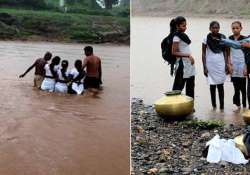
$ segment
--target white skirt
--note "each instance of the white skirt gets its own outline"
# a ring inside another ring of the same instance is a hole
[[[76,83],[72,83],[72,89],[79,95],[83,93],[84,92],[84,88],[83,84],[79,84],[79,85]]]
[[[226,80],[225,63],[224,56],[215,56],[207,58],[206,63],[206,64],[208,71],[208,76],[207,78],[209,85],[214,85],[223,84]]]
[[[46,78],[45,78],[42,83],[41,88],[41,89],[45,91],[54,92],[55,86],[55,80],[54,79]]]
[[[55,92],[63,93],[67,93],[68,91],[68,87],[66,83],[57,82],[55,85]]]

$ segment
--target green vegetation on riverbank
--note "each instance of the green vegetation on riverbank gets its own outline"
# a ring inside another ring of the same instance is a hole
[[[85,13],[64,13],[56,11],[29,10],[9,8],[0,8],[0,39],[5,40],[34,40],[51,41],[74,42],[102,43],[106,42],[119,43],[129,43],[129,32],[130,34],[129,17],[122,17],[122,15],[110,15],[110,13],[119,13],[114,10],[107,13],[106,15],[102,14],[96,14],[93,10],[93,15],[89,11]]]

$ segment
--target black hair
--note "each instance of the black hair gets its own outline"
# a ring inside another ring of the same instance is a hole
[[[62,76],[67,82],[68,78],[66,74],[67,69],[68,65],[68,61],[66,60],[64,60],[61,62],[62,68],[61,70]],[[64,68],[66,69],[63,69]]]
[[[212,21],[211,23],[210,21],[209,29],[211,29],[214,25],[218,25],[218,26],[220,29],[220,25],[218,21]]]
[[[242,29],[242,25],[240,21],[236,21],[232,22],[232,26],[234,24],[238,24]]]
[[[75,67],[78,71],[82,69],[82,61],[80,60],[76,60],[75,63]]]
[[[178,26],[182,24],[182,23],[187,21],[186,20],[183,16],[177,16],[175,19],[176,26]]]
[[[69,63],[68,62],[67,60],[62,60],[61,65],[63,66],[61,67],[66,67],[67,68]]]
[[[46,60],[50,60],[52,56],[53,55],[49,52],[46,52],[44,56],[45,61]]]
[[[58,56],[56,56],[52,59],[51,64],[56,65],[58,65],[60,62],[61,58]]]
[[[52,60],[50,66],[49,64],[50,70],[54,78],[57,78],[57,74],[54,70],[54,66],[59,64],[61,59],[59,56],[55,56]]]
[[[171,20],[170,23],[170,33],[173,33],[177,31],[177,27],[179,26],[184,22],[186,22],[186,19],[182,16],[177,16],[177,17]]]
[[[93,52],[93,47],[91,46],[86,46],[84,49],[85,52],[88,52],[92,54]]]
[[[79,73],[78,75],[74,80],[74,81],[81,80],[83,77],[84,79],[85,74],[85,70],[84,72],[82,65],[82,61],[80,60],[76,60],[75,63],[75,67]]]
[[[170,33],[172,33],[176,32],[177,29],[175,19],[172,19],[170,22]]]

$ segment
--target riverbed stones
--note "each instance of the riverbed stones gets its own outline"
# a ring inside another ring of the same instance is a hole
[[[178,122],[165,122],[162,118],[158,117],[153,108],[149,106],[144,105],[142,100],[138,99],[134,99],[132,103],[131,120],[131,152],[133,171],[134,175],[146,175],[150,169],[157,170],[155,171],[157,175],[165,175],[172,174],[170,175],[191,174],[193,175],[198,174],[228,174],[233,175],[241,172],[247,172],[244,174],[250,173],[250,163],[246,165],[236,165],[222,161],[220,164],[211,164],[206,161],[206,158],[202,157],[202,152],[205,148],[206,142],[213,138],[217,134],[226,139],[232,139],[245,131],[244,126],[238,126],[234,125],[217,127],[209,130],[205,129],[199,129],[183,125]],[[141,132],[141,128],[143,128],[143,132]]]

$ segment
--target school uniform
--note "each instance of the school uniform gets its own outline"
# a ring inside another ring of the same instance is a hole
[[[58,79],[55,85],[55,92],[63,93],[67,93],[68,92],[68,88],[67,81],[63,76],[62,74],[62,70],[60,69],[57,71]],[[66,71],[65,74],[67,78],[69,75],[69,71]]]
[[[244,54],[245,58],[245,63],[247,67],[247,74],[248,72],[247,79],[248,83],[247,84],[247,95],[249,108],[250,110],[250,48],[247,48],[243,47],[242,50]],[[249,39],[249,36],[248,37]]]
[[[44,68],[45,70],[45,77],[42,83],[41,88],[41,89],[45,91],[54,92],[55,88],[55,82],[56,84],[55,78],[52,73],[50,69],[50,68],[49,64],[46,64]],[[59,66],[54,66],[54,71],[57,72],[60,68]]]
[[[231,76],[231,80],[233,84],[234,88],[233,104],[238,105],[236,106],[241,106],[240,97],[240,92],[242,95],[242,104],[245,109],[246,105],[246,78],[244,75],[245,57],[243,51],[240,49],[235,49],[231,47],[230,50],[231,60],[233,67],[233,71]],[[241,40],[245,38],[244,36],[240,36],[239,40]],[[234,37],[230,35],[229,39],[234,40]]]
[[[70,87],[69,92],[69,93],[76,94],[80,95],[81,94],[85,91],[84,86],[84,76],[82,79],[75,81],[73,81]],[[75,68],[73,68],[70,72],[70,77],[71,75],[74,80],[79,74],[78,70]]]
[[[173,90],[181,90],[181,92],[186,84],[186,95],[191,97],[194,98],[195,77],[195,69],[194,65],[192,65],[190,60],[187,58],[176,57],[175,70],[175,78],[173,86]],[[191,54],[190,46],[189,46],[191,42],[192,41],[188,42],[183,41],[180,36],[176,35],[175,35],[173,39],[173,42],[178,42],[179,44],[179,52],[187,54]],[[188,36],[185,33],[186,37]]]
[[[226,80],[226,67],[224,53],[223,53],[225,48],[219,48],[220,47],[222,47],[216,42],[218,41],[211,41],[211,34],[207,34],[209,35],[205,38],[204,38],[203,42],[206,46],[206,66],[208,71],[207,80],[207,81],[210,86],[210,93],[211,97],[212,105],[215,109],[216,105],[216,86],[217,88],[219,93],[220,109],[224,109],[224,83]],[[221,34],[220,33],[221,37],[225,38],[225,36]],[[217,48],[216,47],[217,45],[219,47]],[[215,43],[210,43],[213,42]]]

